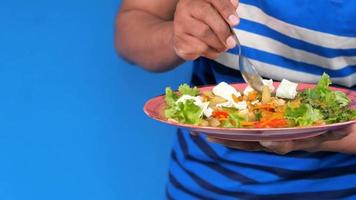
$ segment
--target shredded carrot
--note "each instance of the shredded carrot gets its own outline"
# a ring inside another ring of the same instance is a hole
[[[255,100],[256,100],[257,94],[257,92],[255,91],[253,91],[249,93],[248,96],[248,100],[252,101]]]
[[[255,127],[258,128],[277,128],[286,127],[288,125],[288,121],[285,119],[273,119],[271,120],[262,121],[260,122],[255,124]]]
[[[273,105],[269,104],[260,104],[262,105],[258,105],[253,108],[257,109],[270,109],[274,108]]]
[[[213,111],[212,116],[217,118],[220,119],[227,119],[227,118],[229,114],[228,113],[224,111],[220,111],[216,110],[217,111]]]
[[[243,126],[252,126],[256,124],[257,123],[259,122],[253,121],[242,121],[241,124]]]

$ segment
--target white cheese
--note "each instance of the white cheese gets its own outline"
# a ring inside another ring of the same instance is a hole
[[[272,93],[275,89],[275,87],[273,85],[273,80],[272,79],[266,80],[268,79],[264,79],[262,80],[264,85],[268,86],[268,87]]]
[[[273,85],[273,81],[272,79],[266,80],[268,79],[264,79],[262,80],[263,84],[264,85],[268,86],[268,87],[272,93],[275,89],[275,87]],[[250,92],[254,91],[254,89],[248,85],[245,89],[243,93],[244,95],[248,95]]]
[[[209,107],[208,107],[208,103],[207,106],[207,108],[206,106],[203,110],[203,114],[208,118],[212,115],[213,111],[213,109]]]
[[[285,79],[283,79],[280,84],[276,91],[276,96],[282,98],[290,99],[294,99],[297,94],[297,88],[298,84],[293,82],[291,82]]]
[[[236,95],[234,96],[238,97],[242,95],[233,87],[225,82],[221,82],[212,89],[213,94],[217,96],[219,96],[229,101],[233,101],[232,95]]]
[[[227,108],[233,107],[233,102],[229,101],[226,102],[217,104],[216,103],[216,107],[220,107],[218,108],[225,107],[229,107]]]
[[[221,103],[216,105],[216,107],[222,107],[235,108],[239,110],[247,109],[247,105],[246,101],[243,101],[236,103],[232,101],[228,101],[228,102]]]
[[[200,97],[196,97],[189,95],[182,95],[176,102],[176,104],[180,102],[181,102],[185,103],[186,101],[191,99],[194,100],[194,104],[198,106],[198,104],[202,104],[202,101]]]

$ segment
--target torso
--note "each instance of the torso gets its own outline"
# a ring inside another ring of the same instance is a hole
[[[208,142],[203,135],[194,136],[184,129],[178,129],[177,141],[173,150],[170,171],[170,181],[167,187],[167,197],[175,199],[324,199],[356,199],[356,156],[337,153],[317,152],[319,153],[294,152],[284,155],[261,152],[251,152],[234,150],[220,145]],[[299,0],[282,1],[276,0],[241,0],[239,9],[246,9],[241,12],[241,23],[237,28],[243,48],[244,55],[251,59],[264,77],[279,80],[283,78],[299,82],[316,82],[322,73],[326,71],[338,85],[350,87],[356,85],[356,1],[348,0],[317,0],[313,1]],[[215,61],[202,58],[195,61],[192,79],[192,85],[199,85],[215,84],[222,81],[234,83],[243,81],[238,70],[231,68],[236,68],[237,57],[233,50],[223,54]],[[331,38],[335,40],[323,41]]]

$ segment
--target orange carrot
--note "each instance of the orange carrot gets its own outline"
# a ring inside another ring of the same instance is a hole
[[[212,116],[219,119],[227,119],[228,115],[228,113],[224,111],[219,111],[215,110],[217,111],[213,111]]]
[[[285,119],[273,119],[271,120],[262,121],[260,122],[255,124],[255,127],[258,128],[277,128],[286,127],[288,125],[288,121]]]
[[[253,91],[249,93],[248,96],[248,100],[252,101],[256,99],[257,93],[256,91]]]
[[[259,122],[253,121],[242,121],[241,124],[243,126],[252,126],[256,124],[257,123]]]

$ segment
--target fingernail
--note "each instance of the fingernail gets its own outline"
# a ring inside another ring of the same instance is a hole
[[[227,47],[230,49],[235,47],[236,46],[236,42],[233,37],[234,36],[231,36],[227,38],[226,43]]]
[[[228,19],[230,22],[232,26],[234,26],[238,24],[240,20],[239,19],[238,17],[234,15],[230,15],[228,18]]]

